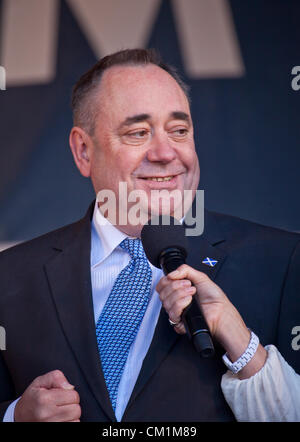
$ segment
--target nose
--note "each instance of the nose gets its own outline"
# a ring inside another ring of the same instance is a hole
[[[167,137],[161,136],[157,134],[152,138],[150,147],[147,152],[147,157],[148,161],[153,162],[158,162],[164,164],[168,163],[175,159],[177,154],[174,148],[170,143]]]

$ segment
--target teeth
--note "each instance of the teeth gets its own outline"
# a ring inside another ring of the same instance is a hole
[[[147,178],[147,180],[160,181],[158,182],[165,181],[170,181],[173,177],[174,176],[171,176],[167,177],[153,177]]]

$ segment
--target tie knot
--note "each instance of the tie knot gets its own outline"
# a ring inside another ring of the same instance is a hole
[[[138,258],[142,258],[145,259],[146,257],[145,253],[142,246],[141,240],[137,238],[138,239],[131,239],[127,238],[120,243],[120,247],[127,251],[130,255],[132,259]]]

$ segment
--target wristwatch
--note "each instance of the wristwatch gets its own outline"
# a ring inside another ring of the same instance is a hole
[[[237,373],[248,364],[253,357],[257,350],[259,343],[259,339],[251,329],[250,331],[251,335],[250,340],[248,346],[245,351],[235,362],[231,362],[228,357],[226,352],[222,357],[223,361],[226,366],[230,370],[235,374]]]

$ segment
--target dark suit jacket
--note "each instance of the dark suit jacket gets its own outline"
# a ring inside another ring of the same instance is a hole
[[[18,398],[36,377],[55,369],[61,369],[71,384],[75,385],[81,399],[82,421],[114,421],[115,417],[111,407],[102,372],[96,342],[91,291],[90,264],[90,221],[92,214],[92,205],[86,216],[78,222],[0,253],[0,325],[6,328],[6,350],[0,353],[0,419],[13,398]],[[277,346],[287,361],[299,372],[299,353],[291,348],[291,329],[300,323],[300,260],[299,235],[261,226],[235,218],[210,212],[206,214],[204,235],[200,237],[190,237],[189,265],[207,273],[222,288],[242,315],[248,327],[253,329],[264,345],[272,343]],[[234,420],[233,416],[223,397],[220,387],[221,376],[227,370],[221,360],[222,349],[217,346],[216,356],[211,359],[203,359],[196,353],[187,337],[177,335],[168,323],[166,314],[163,310],[160,315],[153,339],[122,421],[205,421]],[[201,263],[206,256],[218,260],[216,267],[209,267]]]

